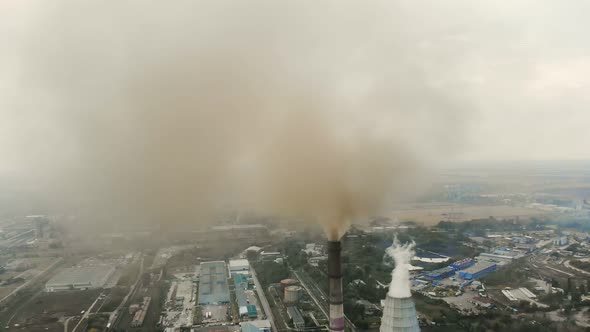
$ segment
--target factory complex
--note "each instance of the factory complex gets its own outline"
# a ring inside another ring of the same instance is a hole
[[[471,266],[466,269],[459,272],[459,277],[465,280],[472,280],[476,279],[496,270],[497,264],[489,262],[479,262],[476,264]]]
[[[214,331],[221,330],[231,332],[239,329],[238,323],[246,330],[253,332],[270,331],[270,325],[258,304],[258,298],[253,286],[254,282],[250,273],[250,266],[248,261],[244,259],[237,259],[228,261],[214,261],[202,262],[190,273],[176,273],[169,289],[165,305],[165,309],[162,313],[159,324],[167,332],[171,332],[191,328],[191,331]]]
[[[226,304],[230,302],[230,295],[227,280],[228,276],[225,262],[221,261],[215,261],[211,262],[205,262],[200,264],[199,288],[198,305],[222,304]]]
[[[73,267],[63,270],[48,281],[45,286],[45,290],[48,292],[72,290],[85,290],[99,288],[110,286],[109,280],[115,273],[115,267],[111,266],[90,266],[88,267]]]

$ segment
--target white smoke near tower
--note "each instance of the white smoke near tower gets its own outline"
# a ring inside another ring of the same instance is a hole
[[[395,267],[392,273],[392,279],[386,299],[381,323],[380,332],[420,332],[414,303],[411,298],[409,271],[410,261],[414,254],[415,242],[408,243],[401,245],[396,236],[391,247],[387,248],[386,253],[395,260]]]
[[[392,246],[386,249],[387,254],[395,260],[395,267],[392,273],[392,280],[389,289],[388,295],[394,297],[411,297],[409,277],[409,268],[411,259],[414,255],[415,242],[410,242],[403,244],[400,243],[396,236],[394,239]]]

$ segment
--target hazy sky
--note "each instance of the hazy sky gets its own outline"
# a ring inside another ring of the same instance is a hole
[[[450,132],[457,129],[452,123],[464,123],[465,141],[449,154],[450,158],[483,160],[490,159],[590,159],[590,93],[590,42],[587,19],[590,3],[584,0],[556,1],[533,0],[529,1],[409,1],[385,1],[388,10],[380,11],[381,19],[390,23],[375,26],[366,37],[376,44],[387,36],[396,35],[403,41],[399,52],[406,62],[417,67],[431,85],[463,99],[468,113],[445,124]],[[46,100],[50,104],[52,96],[34,90],[22,76],[29,66],[26,57],[31,41],[40,36],[52,35],[40,21],[55,1],[5,0],[0,3],[0,170],[15,170],[28,160],[22,156],[23,149],[38,153],[50,153],[68,146],[62,145],[60,128],[50,110],[43,109]],[[350,20],[349,34],[357,26],[363,31],[374,22],[364,20],[376,1],[357,1],[363,5],[341,5],[342,1],[324,2],[314,10],[315,1],[306,1],[314,21],[321,20],[325,8],[340,6]],[[144,6],[142,2],[116,1],[134,6],[138,17],[157,17],[158,13],[150,12],[155,6]],[[371,52],[359,45],[348,52]],[[110,6],[113,16],[117,16],[117,6]],[[354,12],[363,6],[367,9],[358,13],[358,21]],[[112,23],[106,18],[103,22],[106,30]],[[119,51],[115,48],[104,50],[105,54]],[[117,28],[109,32],[117,40]],[[261,13],[246,12],[242,15],[265,15]],[[324,29],[330,29],[330,22],[326,20]],[[400,75],[400,85],[408,78]],[[158,27],[147,27],[151,34]],[[128,17],[132,25],[136,17]],[[276,20],[275,25],[280,26],[282,20]],[[179,10],[179,15],[190,15]],[[398,61],[393,55],[390,62]],[[82,15],[93,16],[90,11]],[[355,41],[359,36],[350,36]],[[172,9],[165,14],[171,16]]]

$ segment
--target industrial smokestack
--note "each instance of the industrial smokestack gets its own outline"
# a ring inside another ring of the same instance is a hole
[[[342,275],[341,256],[341,241],[328,241],[328,265],[329,287],[330,327],[329,325],[330,331],[335,331],[337,332],[344,331],[345,323],[343,308]]]

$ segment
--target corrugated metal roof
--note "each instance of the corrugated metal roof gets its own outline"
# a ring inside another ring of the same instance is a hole
[[[218,303],[230,303],[230,296],[227,281],[227,270],[225,262],[221,261],[215,261],[213,262],[205,262],[201,263],[201,274],[199,284],[199,293],[198,300],[200,305],[204,305]]]

